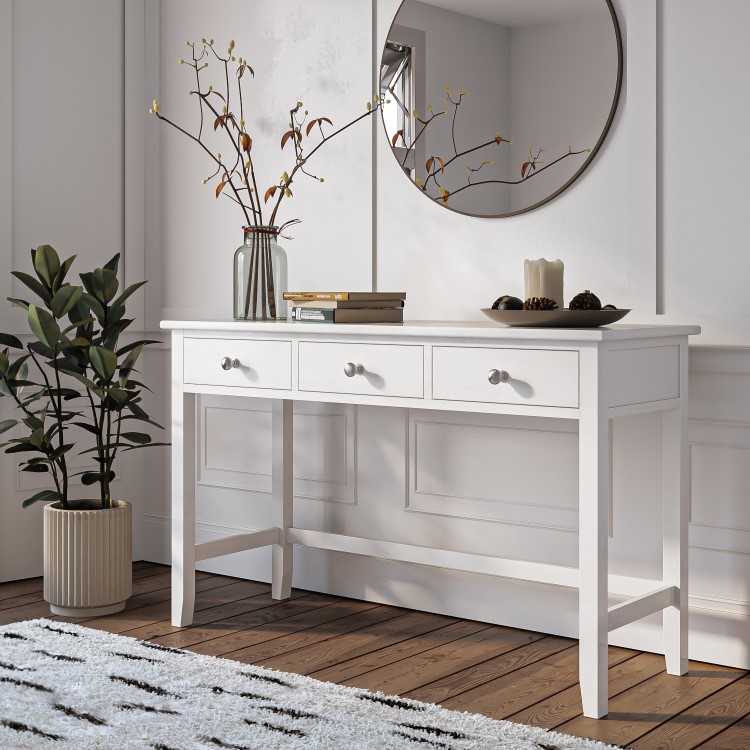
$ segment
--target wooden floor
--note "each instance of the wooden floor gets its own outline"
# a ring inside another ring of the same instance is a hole
[[[666,676],[662,657],[616,647],[609,648],[609,717],[598,721],[582,718],[577,678],[578,647],[575,640],[310,592],[295,590],[290,601],[272,601],[269,585],[198,572],[195,625],[180,630],[169,623],[169,568],[149,563],[134,564],[134,593],[123,613],[88,620],[55,618],[180,648],[311,676],[315,678],[440,704],[446,708],[475,712],[643,750],[750,750],[750,675],[742,670],[691,662],[689,676]],[[48,605],[43,601],[41,578],[0,584],[0,625],[50,615]]]

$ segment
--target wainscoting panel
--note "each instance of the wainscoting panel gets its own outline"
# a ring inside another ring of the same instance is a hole
[[[198,481],[200,485],[271,494],[270,401],[203,396],[198,399]],[[356,406],[296,402],[294,418],[294,492],[296,496],[350,503],[356,502],[356,447],[355,443]]]
[[[514,421],[498,417],[412,410],[409,416],[409,487],[406,506],[408,510],[461,518],[569,531],[577,530],[577,431],[575,423],[547,420],[544,426],[536,427],[536,421]]]

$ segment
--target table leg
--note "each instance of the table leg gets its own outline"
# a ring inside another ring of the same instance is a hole
[[[609,422],[606,409],[594,403],[587,407],[582,404],[579,423],[579,635],[579,675],[584,715],[591,718],[599,718],[607,714],[608,690],[608,522],[610,482]]]
[[[682,675],[688,672],[688,468],[687,417],[686,400],[683,393],[682,407],[663,413],[663,583],[679,588],[675,605],[663,610],[663,633],[666,670],[669,674]]]
[[[195,408],[196,398],[193,393],[183,393],[181,385],[173,387],[172,410],[172,518],[171,522],[172,570],[172,607],[171,620],[173,626],[186,626],[192,623],[195,598]]]
[[[272,599],[286,599],[290,597],[293,571],[293,545],[287,542],[286,535],[287,529],[293,525],[293,400],[274,399],[272,403],[272,498],[276,524],[280,530],[280,543],[272,546]]]

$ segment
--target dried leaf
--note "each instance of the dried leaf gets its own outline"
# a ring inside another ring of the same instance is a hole
[[[391,140],[393,148],[394,147],[395,147],[397,141],[400,135],[403,139],[404,130],[398,130],[395,134]]]
[[[444,172],[445,165],[444,161],[441,157],[437,157],[437,158],[440,163],[441,167],[441,171]]]
[[[502,138],[500,135],[496,135],[495,140],[495,142],[499,144],[502,142]]]
[[[326,122],[332,126],[334,126],[333,125],[332,121],[328,118],[326,117],[321,117],[320,119],[319,117],[319,122]]]
[[[306,135],[309,136],[312,129],[318,121],[317,119],[313,119],[309,121],[309,122],[306,129]]]
[[[216,198],[218,198],[220,194],[226,185],[228,183],[222,180],[217,186],[216,189]]]
[[[223,116],[218,116],[215,121],[214,124],[214,130],[216,131],[219,126],[224,124],[223,120],[224,120]]]
[[[282,136],[281,141],[281,145],[282,151],[285,146],[286,142],[294,135],[294,130],[289,130],[291,131],[288,131]]]
[[[521,175],[522,179],[524,178],[528,169],[530,165],[530,162],[526,161],[522,166],[521,171]]]
[[[299,129],[295,129],[294,134],[298,142],[301,143],[302,139],[302,137],[301,133]]]
[[[243,150],[248,153],[252,145],[252,140],[247,133],[242,133],[240,138]]]
[[[432,156],[427,160],[426,165],[426,170],[428,173],[431,172],[434,164],[434,160]]]
[[[226,102],[226,100],[224,96],[219,92],[215,90],[212,89],[210,93],[212,93],[218,96],[224,101]]]
[[[269,187],[265,194],[264,199],[264,203],[268,202],[269,198],[274,196],[277,189],[277,185],[272,185],[274,186]]]

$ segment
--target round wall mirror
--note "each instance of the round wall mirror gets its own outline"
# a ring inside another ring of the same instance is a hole
[[[537,208],[560,194],[582,174],[600,149],[614,117],[622,82],[622,41],[612,0],[446,0],[404,0],[392,23],[382,55],[380,74],[383,125],[395,158],[407,177],[426,197],[451,210],[480,217],[512,216]]]

